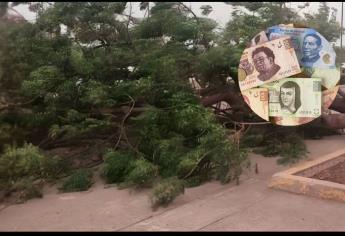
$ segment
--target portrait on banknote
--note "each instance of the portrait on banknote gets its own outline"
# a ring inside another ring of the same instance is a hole
[[[287,115],[295,114],[298,109],[300,108],[301,104],[301,98],[300,96],[301,90],[299,86],[296,82],[292,81],[286,81],[280,86],[279,101],[282,114],[289,114]]]
[[[262,46],[262,47],[257,48],[252,52],[252,56],[254,64],[255,69],[259,72],[257,78],[262,81],[266,81],[273,77],[280,69],[281,67],[275,63],[275,57],[274,53],[270,48]]]
[[[301,61],[305,66],[309,67],[313,67],[313,65],[321,59],[320,56],[320,52],[322,48],[322,44],[321,39],[316,33],[309,33],[303,37],[303,41],[302,46],[303,55],[301,59]]]
[[[261,86],[269,89],[269,116],[278,117],[313,117],[315,118],[321,115],[321,99],[322,95],[321,90],[321,78],[287,78],[276,81]]]
[[[241,78],[239,75],[239,83],[241,90],[245,90],[251,88],[276,80],[294,75],[301,72],[295,52],[289,37],[284,37],[264,43],[260,45],[245,49],[240,61],[239,69],[241,70]]]

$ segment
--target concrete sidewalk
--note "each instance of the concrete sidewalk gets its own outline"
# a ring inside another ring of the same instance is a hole
[[[24,204],[8,206],[0,211],[0,231],[244,231],[338,231],[345,231],[345,203],[314,198],[271,189],[267,187],[271,177],[275,173],[291,167],[292,166],[278,166],[275,158],[267,158],[254,154],[250,157],[253,164],[258,163],[260,173],[256,174],[251,170],[247,170],[241,177],[240,185],[236,186],[233,184],[221,185],[217,182],[208,183],[198,187],[187,189],[184,195],[180,196],[167,208],[159,208],[155,213],[151,210],[148,198],[148,191],[134,192],[112,188],[106,188],[100,183],[87,192],[61,194],[51,193],[45,195],[43,199],[33,199]],[[310,152],[307,161],[334,151],[345,146],[345,136],[330,136],[320,140],[307,140],[306,143]]]

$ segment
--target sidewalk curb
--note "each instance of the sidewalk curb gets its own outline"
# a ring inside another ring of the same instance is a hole
[[[291,168],[285,171],[279,172],[273,175],[270,182],[269,187],[272,188],[310,196],[320,198],[340,201],[345,202],[345,185],[323,180],[309,178],[317,173],[321,171],[337,164],[345,160],[345,148],[342,149],[337,151],[321,157],[313,161],[307,162],[300,165],[296,167]]]

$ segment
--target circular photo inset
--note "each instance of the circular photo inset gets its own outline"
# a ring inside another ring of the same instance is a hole
[[[337,94],[339,88],[340,72],[340,67],[335,64],[336,55],[334,49],[326,39],[314,29],[308,28],[298,28],[290,24],[270,27],[254,36],[241,56],[239,67],[238,80],[242,95],[245,101],[254,112],[263,119],[271,122],[277,125],[288,126],[294,126],[307,123],[321,116],[322,112],[330,106]]]

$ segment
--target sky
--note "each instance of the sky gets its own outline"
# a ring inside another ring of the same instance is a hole
[[[196,15],[201,16],[201,11],[200,7],[203,5],[212,5],[213,11],[207,17],[214,19],[219,25],[219,27],[224,27],[231,18],[231,12],[233,11],[233,7],[223,2],[184,2],[184,4],[191,8],[196,14]],[[35,21],[35,14],[29,11],[27,4],[21,4],[14,8],[25,17],[29,21]],[[316,13],[320,2],[309,2],[310,6],[299,12],[302,13],[307,13],[311,14]],[[143,17],[146,11],[140,11],[139,6],[139,2],[132,2],[132,12],[133,16],[138,17]],[[341,14],[341,2],[327,2],[329,7],[338,9],[337,14],[337,20],[340,24]],[[296,9],[300,5],[304,5],[305,2],[289,2],[288,6]],[[336,43],[337,46],[341,44],[339,39]],[[343,40],[343,45],[345,42],[345,37]],[[258,29],[258,32],[262,30],[263,29]]]

